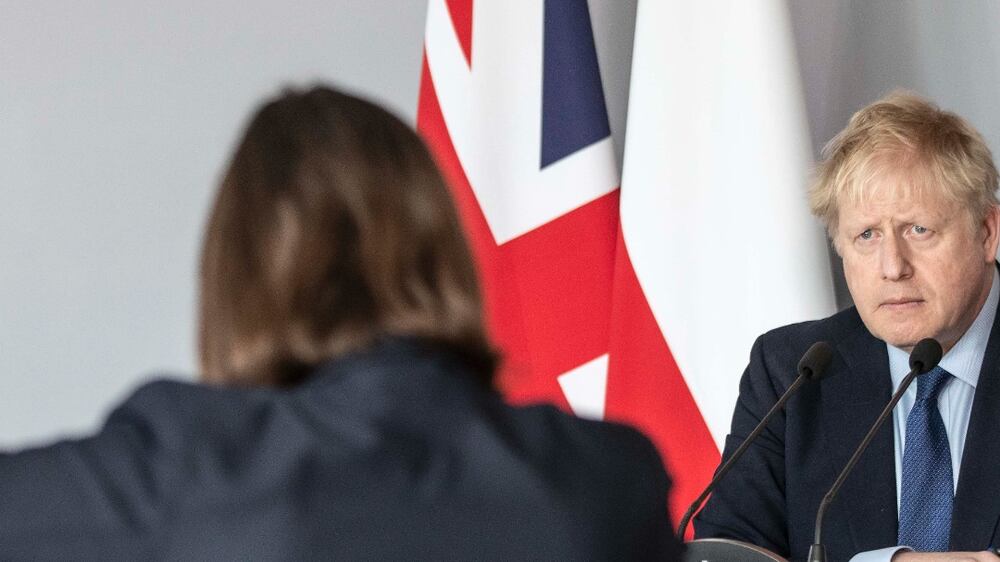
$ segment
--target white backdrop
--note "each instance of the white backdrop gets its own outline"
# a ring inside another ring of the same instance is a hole
[[[222,1],[0,1],[0,445],[15,446],[94,428],[108,408],[140,381],[159,371],[190,378],[194,365],[195,277],[201,230],[215,182],[246,118],[257,102],[287,82],[304,83],[321,78],[374,97],[412,121],[420,69],[424,8],[422,0],[384,2],[379,10],[368,0],[274,2]]]

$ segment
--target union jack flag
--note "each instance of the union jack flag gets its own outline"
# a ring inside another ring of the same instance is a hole
[[[626,191],[635,186],[634,196],[621,191],[587,2],[583,0],[505,1],[429,0],[417,127],[431,148],[451,188],[475,255],[484,289],[489,329],[505,357],[498,384],[511,403],[549,402],[586,417],[627,422],[644,431],[658,447],[674,481],[672,508],[674,520],[710,477],[719,460],[719,452],[750,341],[707,340],[704,333],[683,333],[685,323],[700,327],[703,323],[679,313],[666,319],[650,294],[668,288],[673,294],[665,302],[687,299],[698,287],[678,288],[688,274],[700,278],[698,263],[672,268],[655,254],[659,246],[668,257],[670,245],[696,243],[700,232],[691,231],[691,239],[659,238],[656,231],[665,219],[694,224],[705,217],[659,216],[640,207],[678,199],[656,191],[715,189],[698,185],[664,185],[640,171],[660,169],[648,148],[662,146],[662,139],[638,137],[675,134],[674,123],[656,121],[657,111],[646,124],[631,106],[626,151]],[[673,321],[673,334],[688,347],[738,347],[736,359],[722,365],[725,374],[701,379],[717,386],[719,397],[697,401],[690,384],[699,364],[697,352],[684,352],[691,366],[685,379],[660,326]],[[634,57],[633,88],[656,72],[657,45],[656,22],[678,14],[641,2]],[[832,293],[828,300],[804,307],[793,304],[795,320],[832,309]],[[742,330],[752,336],[788,317],[764,314]],[[691,17],[708,22],[719,14],[703,13]],[[815,238],[817,255],[825,259],[821,237]],[[670,161],[684,165],[682,149]],[[630,150],[633,144],[646,144],[647,152]],[[716,414],[708,419],[702,413],[707,406]],[[639,88],[649,94],[656,89],[644,84]],[[682,79],[670,85],[688,87]],[[648,100],[641,91],[632,98]],[[691,212],[680,202],[676,210]],[[633,263],[638,254],[646,263]]]

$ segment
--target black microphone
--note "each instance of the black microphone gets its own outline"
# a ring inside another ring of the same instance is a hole
[[[797,368],[798,376],[753,430],[743,441],[726,462],[720,467],[711,481],[685,512],[678,529],[678,538],[683,542],[686,529],[691,519],[720,480],[732,467],[737,460],[742,456],[751,443],[765,428],[772,417],[783,408],[788,399],[807,381],[817,381],[823,378],[824,374],[832,359],[832,346],[827,342],[821,341],[813,344],[800,359]]]
[[[943,354],[941,346],[937,341],[931,338],[927,338],[920,341],[914,346],[909,359],[910,371],[894,394],[834,482],[830,489],[822,499],[817,512],[814,533],[814,544],[811,545],[808,556],[808,562],[826,562],[825,548],[822,544],[822,524],[824,514],[845,480],[882,425],[889,416],[897,403],[915,378],[933,369],[939,362]]]

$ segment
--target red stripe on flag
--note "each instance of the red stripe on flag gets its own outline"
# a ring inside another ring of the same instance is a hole
[[[518,335],[526,332],[520,321],[520,304],[509,291],[504,291],[500,281],[503,277],[502,261],[499,248],[495,241],[454,148],[441,110],[427,62],[425,53],[418,104],[417,128],[427,143],[450,188],[474,256],[483,290],[484,304],[490,335],[503,354],[507,363],[522,363],[517,358],[527,357],[526,342]],[[569,407],[558,387],[557,381],[552,380],[554,387],[547,389],[543,396],[553,396],[553,402],[564,407]]]
[[[468,64],[471,67],[472,34],[473,18],[473,0],[446,0],[452,24]]]
[[[516,335],[525,339],[528,364],[524,366],[513,364],[502,375],[501,383],[512,401],[522,402],[537,400],[539,384],[550,385],[542,379],[552,379],[607,352],[611,313],[611,293],[614,270],[615,233],[618,225],[618,191],[615,190],[503,245],[501,251],[506,278],[502,284],[517,294],[512,296],[520,302],[524,332]],[[522,358],[512,357],[511,363]]]
[[[684,510],[710,479],[720,459],[720,454],[652,313],[631,263],[622,234],[619,230],[610,345],[610,354],[605,419],[626,422],[642,430],[657,446],[674,482],[670,502],[673,520],[678,521]]]
[[[488,323],[492,337],[504,355],[504,365],[498,377],[499,386],[509,400],[516,403],[549,402],[568,409],[568,404],[557,381],[558,376],[607,352],[618,210],[618,191],[601,197],[500,246],[496,244],[452,144],[441,112],[425,56],[418,109],[418,128],[431,149],[451,189],[472,247],[483,284]]]

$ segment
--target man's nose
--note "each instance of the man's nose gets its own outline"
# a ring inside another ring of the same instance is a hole
[[[883,279],[890,280],[898,280],[907,278],[913,272],[909,261],[908,249],[905,242],[901,241],[896,233],[890,233],[885,236],[880,246],[880,264]]]

